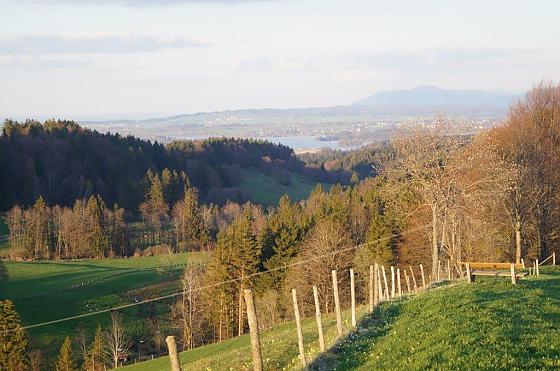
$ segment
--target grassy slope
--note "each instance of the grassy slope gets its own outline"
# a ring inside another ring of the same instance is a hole
[[[139,293],[132,290],[153,286],[152,296],[161,295],[176,290],[178,277],[181,273],[181,268],[173,270],[161,269],[138,271],[130,270],[145,267],[185,263],[189,261],[199,261],[205,259],[205,254],[190,253],[176,255],[120,259],[88,260],[76,262],[0,262],[0,298],[8,298],[14,302],[24,324],[28,325],[89,312],[131,302],[135,296],[140,298],[147,293]],[[46,351],[48,357],[59,348],[64,336],[73,334],[77,325],[81,323],[92,332],[98,324],[106,325],[109,317],[108,313],[46,326],[28,330],[36,346]],[[125,316],[125,320],[134,320],[134,316]],[[128,312],[133,315],[136,309],[132,308]]]
[[[181,366],[183,370],[227,370],[252,369],[250,342],[248,334],[235,338],[180,353]],[[294,321],[277,326],[270,330],[261,332],[261,340],[264,365],[264,369],[300,369],[300,362],[298,356],[297,335]],[[303,331],[306,355],[306,359],[313,359],[319,352],[316,323],[314,318],[308,318],[303,321]],[[128,371],[169,371],[169,357],[162,357],[151,361],[147,361],[125,367]],[[326,346],[334,344],[336,333],[336,322],[333,315],[323,316],[323,324]],[[343,318],[345,328],[350,327],[350,311],[344,311]],[[364,308],[359,306],[359,317],[363,314]]]
[[[442,288],[414,298],[380,306],[373,316],[366,317],[361,325],[366,329],[353,334],[313,364],[314,369],[451,369],[539,369],[560,367],[560,269],[543,268],[541,276],[524,280],[517,286],[512,286],[508,279],[485,279],[472,285],[461,283]]]
[[[242,181],[239,187],[248,193],[251,197],[252,201],[268,205],[277,205],[280,198],[285,194],[289,195],[292,201],[298,201],[307,197],[318,183],[309,181],[299,174],[291,173],[291,184],[287,185],[282,184],[275,178],[261,173],[254,169],[241,169],[241,175]]]
[[[324,370],[371,369],[515,369],[560,368],[560,268],[541,268],[541,277],[527,278],[515,287],[505,278],[480,280],[472,285],[463,282],[446,285],[423,294],[378,306],[374,314],[362,317],[358,331],[353,332],[314,361],[310,368]],[[249,339],[246,335],[241,337],[180,353],[183,369],[251,369]],[[264,332],[262,338],[265,369],[298,369],[297,340],[294,323],[289,323]],[[308,360],[318,355],[315,318],[307,318],[304,322],[304,335]],[[162,358],[129,366],[127,370],[168,370],[169,357]],[[335,320],[330,316],[323,320],[329,345],[333,344],[335,333]],[[348,325],[348,312],[344,313]]]

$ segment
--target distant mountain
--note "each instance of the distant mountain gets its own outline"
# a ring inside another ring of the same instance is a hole
[[[410,107],[433,106],[485,106],[508,107],[517,96],[496,92],[491,92],[476,90],[455,90],[445,89],[435,86],[420,86],[415,88],[406,90],[382,91],[353,103],[352,106],[365,106],[369,107],[378,106],[406,106]]]

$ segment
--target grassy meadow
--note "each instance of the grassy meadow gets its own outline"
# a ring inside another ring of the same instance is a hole
[[[441,284],[427,292],[379,305],[373,314],[364,314],[364,308],[360,307],[360,321],[357,329],[335,343],[336,323],[333,316],[322,316],[328,350],[319,356],[315,319],[309,316],[303,323],[306,355],[310,368],[315,370],[450,369],[508,370],[513,369],[547,369],[560,368],[560,267],[542,267],[540,277],[527,277],[516,286],[512,286],[508,278],[494,278],[478,279],[473,285],[462,281]],[[182,369],[232,370],[252,368],[249,336],[244,336],[180,353]],[[301,369],[298,357],[297,337],[294,323],[287,323],[261,333],[263,357],[266,369]],[[169,357],[161,358],[128,366],[127,371],[169,370]],[[349,326],[349,311],[344,311],[345,328]]]
[[[266,175],[254,169],[241,169],[241,183],[239,187],[248,193],[253,201],[259,203],[266,205],[277,205],[280,198],[286,194],[290,197],[292,201],[298,201],[308,197],[311,192],[316,186],[318,182],[311,182],[300,175],[295,173],[290,173],[290,185],[283,184],[277,179],[271,176]],[[330,188],[330,185],[324,188],[326,189]]]
[[[358,369],[362,370],[383,369],[467,369],[490,370],[535,369],[556,369],[560,367],[560,270],[556,267],[542,267],[540,276],[523,279],[517,286],[512,285],[507,277],[479,279],[473,285],[465,282],[451,284],[411,298],[384,304],[378,307],[373,315],[365,317],[360,325],[360,330],[353,333],[313,363],[311,369]]]
[[[252,369],[251,349],[249,335],[245,335],[180,353],[180,359],[183,370],[245,370]],[[295,322],[292,321],[261,332],[261,341],[264,366],[264,370],[301,369],[299,357],[296,328]],[[302,328],[304,339],[306,359],[311,360],[319,354],[316,322],[314,317],[303,319]],[[129,371],[168,371],[170,366],[169,357],[161,357],[153,360],[130,365],[123,369]],[[334,345],[336,338],[336,321],[334,315],[323,315],[323,325],[326,347]],[[349,328],[351,323],[350,311],[343,311],[343,322],[345,328]],[[365,314],[365,306],[359,306],[357,310],[359,319]]]
[[[28,262],[0,261],[0,298],[13,300],[25,326],[38,323],[95,311],[173,292],[179,289],[179,278],[183,270],[182,264],[205,261],[206,253],[183,253],[172,255],[134,258],[72,261],[44,261]],[[98,324],[106,327],[111,316],[107,313],[30,329],[28,333],[34,342],[33,346],[43,350],[47,358],[55,356],[65,336],[75,334],[76,327],[81,324],[92,334]],[[125,309],[124,320],[132,327],[137,320],[135,314],[142,310],[146,310],[146,305]],[[165,311],[168,310],[168,300],[155,304]],[[176,264],[173,268],[167,267]]]

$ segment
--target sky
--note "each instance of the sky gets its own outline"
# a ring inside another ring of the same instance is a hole
[[[348,104],[382,90],[406,89],[421,85],[433,85],[455,89],[477,89],[520,94],[542,80],[560,82],[560,49],[558,20],[560,1],[476,1],[458,1],[264,0],[0,0],[0,115],[11,117],[86,117],[176,114],[232,109],[274,107],[280,108],[326,106]]]

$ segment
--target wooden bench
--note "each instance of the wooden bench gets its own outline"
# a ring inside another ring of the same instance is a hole
[[[516,269],[524,269],[523,264],[507,263],[479,262],[463,262],[462,264],[466,266],[468,282],[473,282],[476,276],[506,277],[511,277],[512,284],[516,284],[519,278],[527,275],[528,271],[516,272]]]

